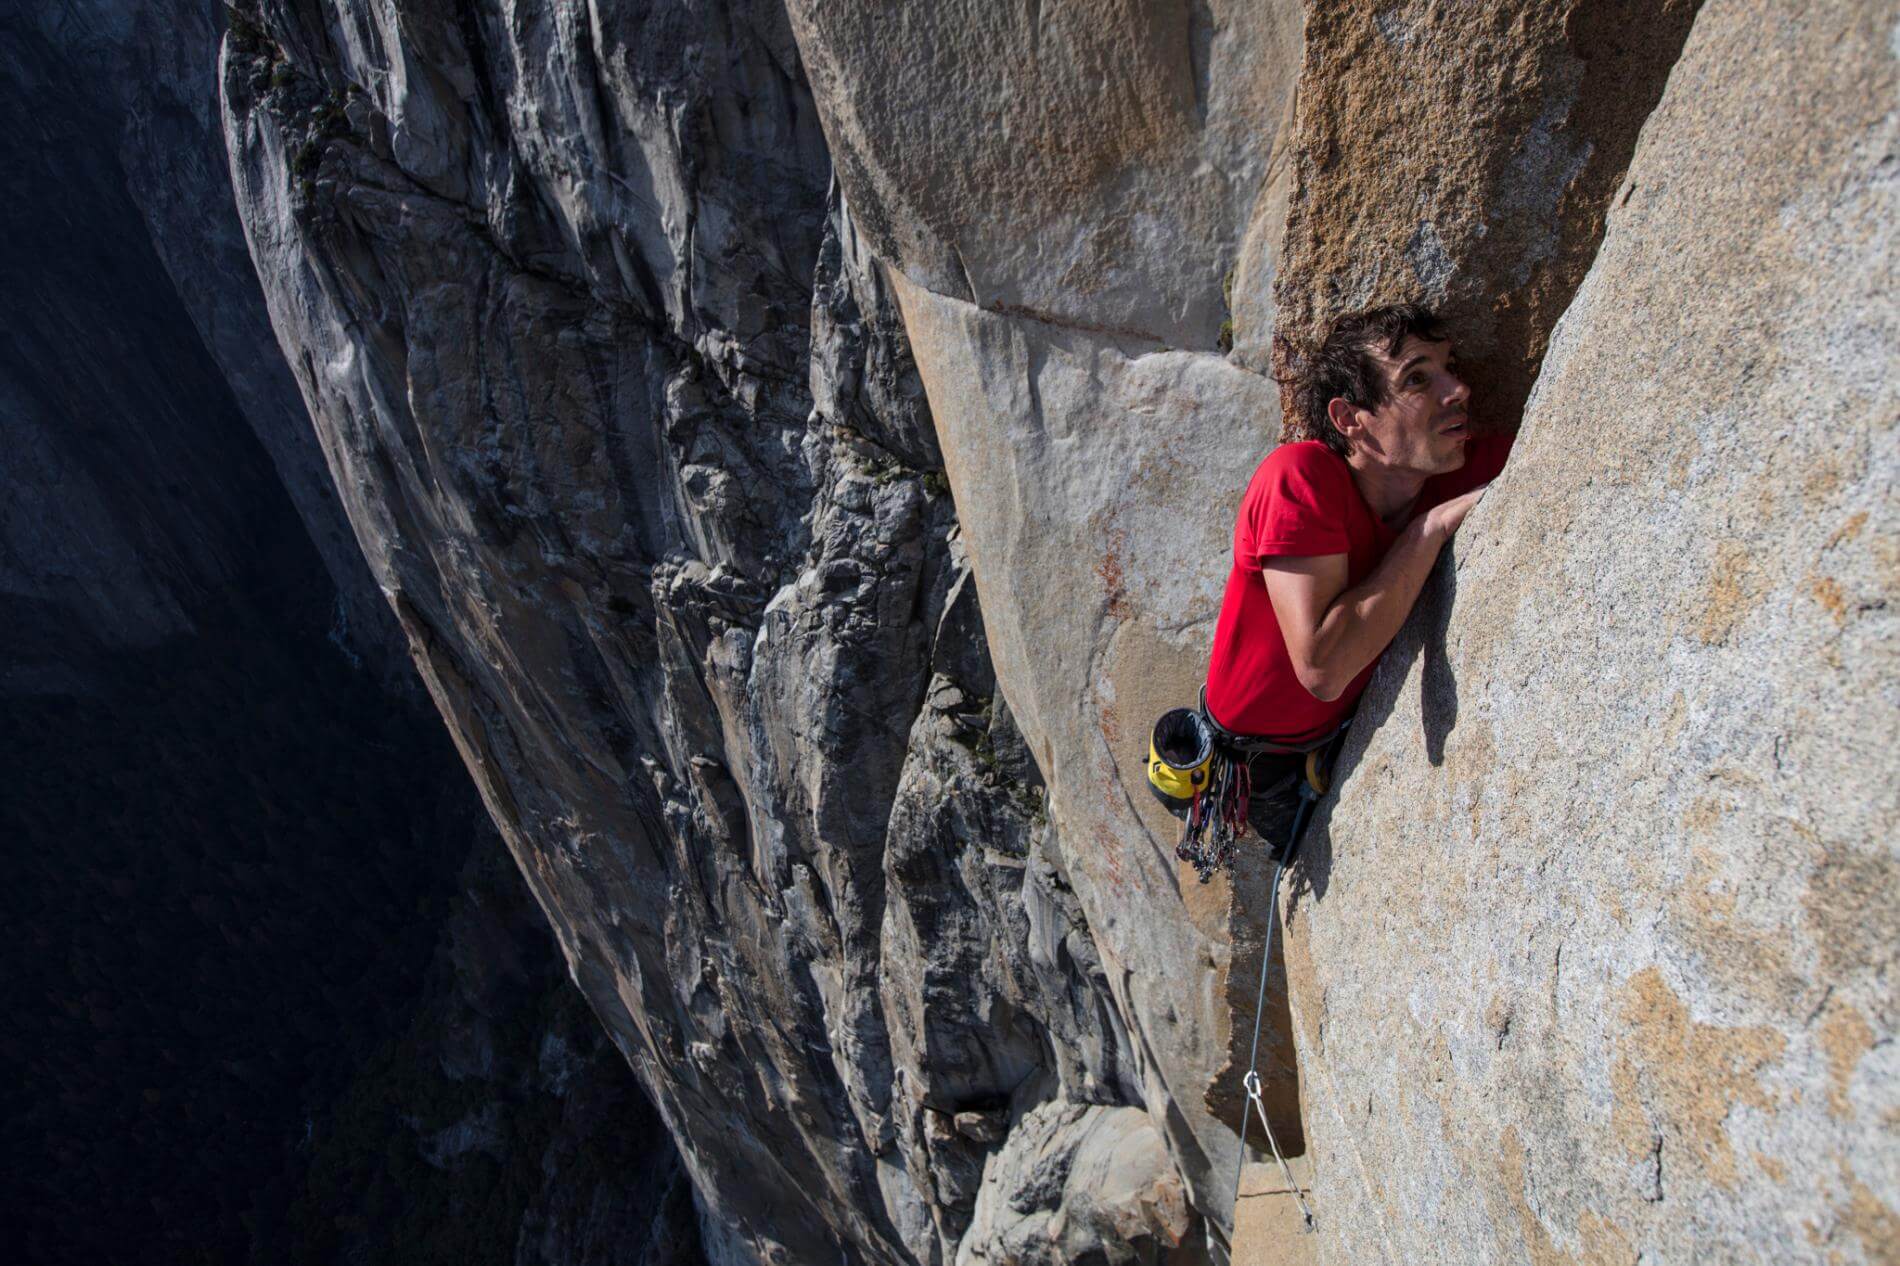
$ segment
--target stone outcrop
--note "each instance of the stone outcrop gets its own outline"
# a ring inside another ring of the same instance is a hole
[[[1224,893],[1182,886],[1172,854],[1173,822],[1151,804],[1140,768],[1148,721],[1166,707],[1193,699],[1224,574],[1232,500],[1267,442],[1276,413],[1273,383],[1220,357],[1223,280],[1234,271],[1291,91],[1299,13],[1294,5],[1217,5],[1153,27],[1152,6],[1061,3],[997,10],[948,32],[929,21],[884,23],[875,4],[794,4],[794,15],[850,205],[879,207],[904,321],[930,401],[977,582],[998,682],[1049,784],[1062,861],[1090,918],[1123,1021],[1134,1035],[1142,1099],[1200,1210],[1221,1216],[1236,1145],[1203,1101],[1228,1056],[1229,1007],[1219,984],[1229,949]],[[909,115],[871,108],[902,86],[918,102],[958,98],[967,81],[981,82],[987,109],[926,147],[909,145]],[[925,250],[938,190],[952,190],[965,231],[951,235],[974,287],[947,282]],[[980,279],[1033,272],[1032,302]],[[1023,121],[1055,116],[1077,136],[1058,146]],[[1123,93],[1143,100],[1142,128],[1116,125]],[[989,240],[993,227],[1033,214],[1035,234]],[[1059,183],[1032,178],[1058,159],[1066,165]],[[909,208],[922,208],[908,230],[891,223]],[[1080,254],[1031,254],[1074,241]],[[1131,239],[1116,225],[1152,227]]]
[[[1402,6],[1354,0],[1313,6],[1306,22],[1289,177],[1292,188],[1273,281],[1272,323],[1238,329],[1237,342],[1256,358],[1274,333],[1309,340],[1337,313],[1406,299],[1427,302],[1450,322],[1482,422],[1514,428],[1553,327],[1588,267],[1602,235],[1604,213],[1702,0],[1545,0]]]
[[[1895,28],[1890,5],[1710,2],[1643,133],[1589,276],[1554,332],[1512,464],[1456,541],[1457,567],[1389,657],[1362,710],[1378,727],[1348,756],[1354,766],[1289,912],[1299,1038],[1309,1127],[1329,1262],[1892,1261],[1896,1224],[1894,927],[1900,926],[1900,823],[1895,817],[1897,556],[1895,347],[1900,347]]]
[[[1092,1157],[1110,1132],[1087,1110],[1139,1103],[1138,1065],[1093,939],[1047,826],[1038,773],[994,684],[934,430],[891,294],[839,198],[784,14],[762,2],[710,13],[686,6],[464,17],[450,8],[266,7],[235,25],[223,59],[225,121],[238,200],[275,321],[358,533],[479,786],[557,932],[575,978],[651,1091],[693,1174],[715,1261],[951,1261],[966,1243],[987,1163],[1040,1107],[1037,1157]],[[1125,1234],[1172,1247],[1194,1220],[1180,1202],[1146,1200],[1161,1168],[1090,1198]]]
[[[1243,1057],[1264,944],[1260,863],[1203,888],[1172,859],[1174,824],[1149,801],[1140,768],[1149,720],[1194,695],[1224,574],[1233,501],[1280,425],[1269,347],[1334,306],[1421,293],[1453,318],[1494,422],[1509,426],[1611,220],[1621,225],[1558,338],[1521,458],[1465,541],[1460,594],[1490,581],[1484,617],[1437,591],[1369,708],[1338,817],[1290,896],[1292,986],[1270,1000],[1272,1104],[1322,1203],[1312,1252],[1335,1261],[1426,1260],[1466,1244],[1496,1260],[1678,1248],[1706,1214],[1732,1238],[1808,1216],[1765,1185],[1652,1052],[1731,1077],[1738,1112],[1767,1112],[1795,1017],[1836,1004],[1801,984],[1743,1025],[1684,975],[1757,960],[1799,985],[1823,962],[1865,974],[1872,950],[1824,929],[1797,958],[1764,953],[1741,837],[1644,849],[1621,869],[1647,894],[1704,892],[1718,939],[1668,953],[1615,868],[1554,866],[1559,834],[1603,843],[1598,767],[1649,779],[1652,812],[1684,813],[1689,766],[1720,770],[1766,703],[1711,720],[1752,679],[1737,657],[1672,714],[1662,678],[1561,723],[1521,701],[1528,672],[1564,660],[1569,701],[1637,676],[1601,627],[1640,612],[1644,637],[1700,628],[1638,564],[1563,552],[1582,532],[1670,538],[1669,565],[1709,570],[1719,647],[1781,591],[1753,536],[1699,555],[1751,447],[1692,451],[1701,416],[1673,405],[1720,369],[1657,330],[1681,307],[1628,308],[1605,272],[1675,254],[1686,295],[1722,262],[1689,249],[1702,214],[1664,155],[1623,175],[1651,107],[1646,155],[1676,126],[1791,159],[1790,188],[1845,190],[1819,149],[1722,104],[1752,73],[1725,43],[1750,10],[1672,0],[1407,7],[1209,4],[749,2],[534,9],[262,3],[235,26],[223,56],[225,135],[253,259],[348,513],[458,743],[591,1002],[681,1141],[718,1261],[1189,1261],[1226,1255]],[[1616,1181],[1645,1182],[1670,1139],[1730,1164],[1669,1208],[1612,1218]],[[1510,953],[1531,910],[1554,935],[1588,895],[1590,924],[1550,982],[1575,1027],[1536,1027],[1540,960]],[[1830,1190],[1876,1220],[1893,1183],[1879,1147]],[[1468,867],[1470,883],[1420,905],[1415,836]],[[1843,985],[1834,1051],[1877,1033],[1874,984]],[[1755,375],[1817,333],[1802,312],[1760,340]],[[1622,383],[1632,399],[1601,424],[1572,373]],[[1491,728],[1482,744],[1444,701],[1481,680]],[[1862,465],[1810,499],[1873,497],[1877,429]],[[1837,577],[1820,591],[1872,630],[1885,610]],[[1595,488],[1648,489],[1627,521],[1590,513]],[[1647,763],[1606,737],[1631,718],[1659,726]],[[1867,40],[1859,88],[1878,106],[1892,59]],[[1636,1034],[1625,1064],[1582,1053],[1585,1034]],[[1799,1120],[1844,1122],[1808,1086]],[[1879,756],[1849,803],[1879,804]],[[1795,516],[1796,498],[1770,479],[1773,515]],[[1850,907],[1888,882],[1835,884]],[[1686,357],[1665,395],[1648,367]],[[1638,232],[1644,188],[1666,199]],[[1886,1128],[1836,1126],[1854,1147]],[[1428,705],[1405,703],[1411,662]]]
[[[792,12],[841,178],[873,250],[927,291],[975,306],[1175,347],[1212,348],[1225,318],[1222,279],[1231,272],[1290,99],[1301,18],[1298,4],[1218,1],[1161,6],[1137,0],[1091,0],[995,4],[984,0],[890,6],[793,0]]]

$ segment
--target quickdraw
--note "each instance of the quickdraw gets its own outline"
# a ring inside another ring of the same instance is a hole
[[[1206,789],[1194,795],[1176,851],[1177,858],[1194,866],[1201,884],[1209,882],[1217,871],[1231,870],[1239,838],[1248,828],[1248,804],[1253,790],[1249,759],[1217,746]]]

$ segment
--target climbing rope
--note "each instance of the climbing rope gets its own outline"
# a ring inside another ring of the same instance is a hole
[[[1315,787],[1313,778],[1309,777],[1301,783],[1299,790],[1301,802],[1296,812],[1288,844],[1276,866],[1268,894],[1266,930],[1262,945],[1262,962],[1249,1067],[1243,1082],[1251,1108],[1259,1117],[1271,1148],[1288,1188],[1300,1205],[1306,1231],[1314,1230],[1315,1219],[1285,1159],[1266,1115],[1257,1065],[1278,890],[1286,867],[1297,849],[1306,824],[1323,791]],[[1246,1161],[1246,1144],[1249,1119],[1244,1108],[1234,1187],[1234,1218],[1237,1226],[1240,1184]]]

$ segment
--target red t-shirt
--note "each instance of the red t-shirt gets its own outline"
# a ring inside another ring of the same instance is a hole
[[[1272,451],[1256,470],[1243,497],[1234,533],[1233,561],[1215,633],[1206,694],[1207,707],[1219,724],[1234,732],[1296,744],[1325,736],[1352,711],[1378,660],[1367,666],[1334,702],[1317,700],[1298,680],[1261,574],[1263,557],[1348,555],[1348,586],[1356,586],[1374,571],[1400,533],[1384,525],[1364,502],[1345,460],[1317,441],[1284,444]],[[1514,437],[1506,435],[1474,437],[1461,469],[1427,480],[1413,509],[1413,515],[1489,481],[1502,469]]]

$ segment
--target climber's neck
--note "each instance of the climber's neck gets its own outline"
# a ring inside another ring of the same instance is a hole
[[[1408,518],[1428,475],[1412,470],[1388,466],[1362,451],[1356,451],[1347,459],[1355,483],[1368,508],[1389,527],[1402,526]]]

